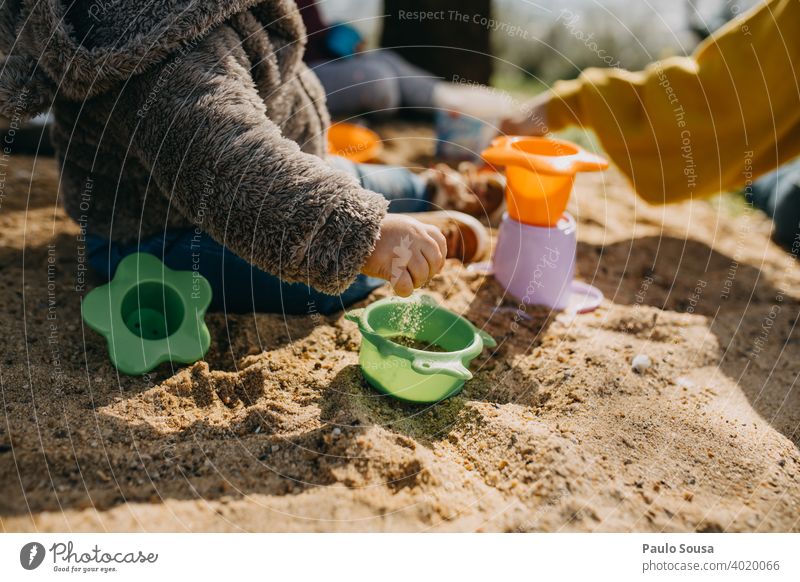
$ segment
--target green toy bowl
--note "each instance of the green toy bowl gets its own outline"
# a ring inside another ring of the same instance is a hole
[[[202,358],[210,346],[210,334],[203,318],[212,298],[211,287],[207,280],[195,271],[175,271],[168,268],[154,256],[146,253],[135,253],[124,258],[120,263],[113,278],[108,284],[95,288],[83,300],[81,308],[83,318],[87,325],[107,338],[110,360],[120,372],[131,375],[138,375],[148,372],[163,362],[192,363]]]
[[[462,317],[440,306],[431,298],[424,296],[407,299],[392,297],[378,301],[363,309],[354,310],[345,315],[347,319],[357,323],[362,336],[359,359],[360,366],[365,379],[377,390],[400,400],[413,403],[435,403],[457,394],[472,376],[468,366],[484,347],[495,347],[496,343],[492,337]],[[425,345],[435,344],[445,351],[431,351],[409,347],[392,340],[402,335]]]

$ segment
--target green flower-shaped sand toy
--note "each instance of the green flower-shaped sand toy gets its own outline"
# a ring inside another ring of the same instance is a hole
[[[210,346],[210,334],[203,318],[212,298],[211,287],[207,280],[195,271],[176,271],[168,268],[152,254],[136,253],[126,257],[121,261],[113,278],[110,282],[91,291],[82,301],[82,316],[87,325],[107,338],[110,360],[118,370],[128,375],[138,375],[148,372],[163,362],[192,363],[202,358]]]

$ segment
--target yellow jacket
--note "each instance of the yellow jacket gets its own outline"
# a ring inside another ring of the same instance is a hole
[[[699,46],[692,57],[675,57],[651,64],[645,71],[635,73],[616,69],[586,69],[577,80],[557,82],[547,109],[549,129],[558,130],[572,123],[592,127],[609,156],[630,179],[638,193],[649,202],[665,203],[747,186],[752,180],[800,154],[800,0],[770,0],[731,22]]]

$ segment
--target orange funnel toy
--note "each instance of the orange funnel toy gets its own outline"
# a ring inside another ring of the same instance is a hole
[[[600,171],[609,167],[606,160],[567,141],[538,137],[503,136],[495,139],[490,147],[482,152],[482,158],[494,166],[505,166],[507,179],[506,198],[509,216],[518,222],[534,226],[555,227],[565,211],[577,172]]]

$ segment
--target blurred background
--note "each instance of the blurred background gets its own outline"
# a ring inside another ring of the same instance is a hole
[[[536,85],[548,85],[558,79],[575,77],[587,66],[616,66],[636,70],[659,58],[690,53],[707,33],[756,4],[756,0],[502,0],[322,0],[319,5],[327,22],[349,22],[359,30],[372,46],[408,47],[401,50],[407,58],[444,77],[453,75],[506,88],[536,89]],[[400,11],[446,11],[446,17],[438,22],[398,18]],[[461,22],[448,11],[455,11],[469,22]],[[475,51],[465,60],[465,51]],[[410,45],[426,45],[421,49]]]

